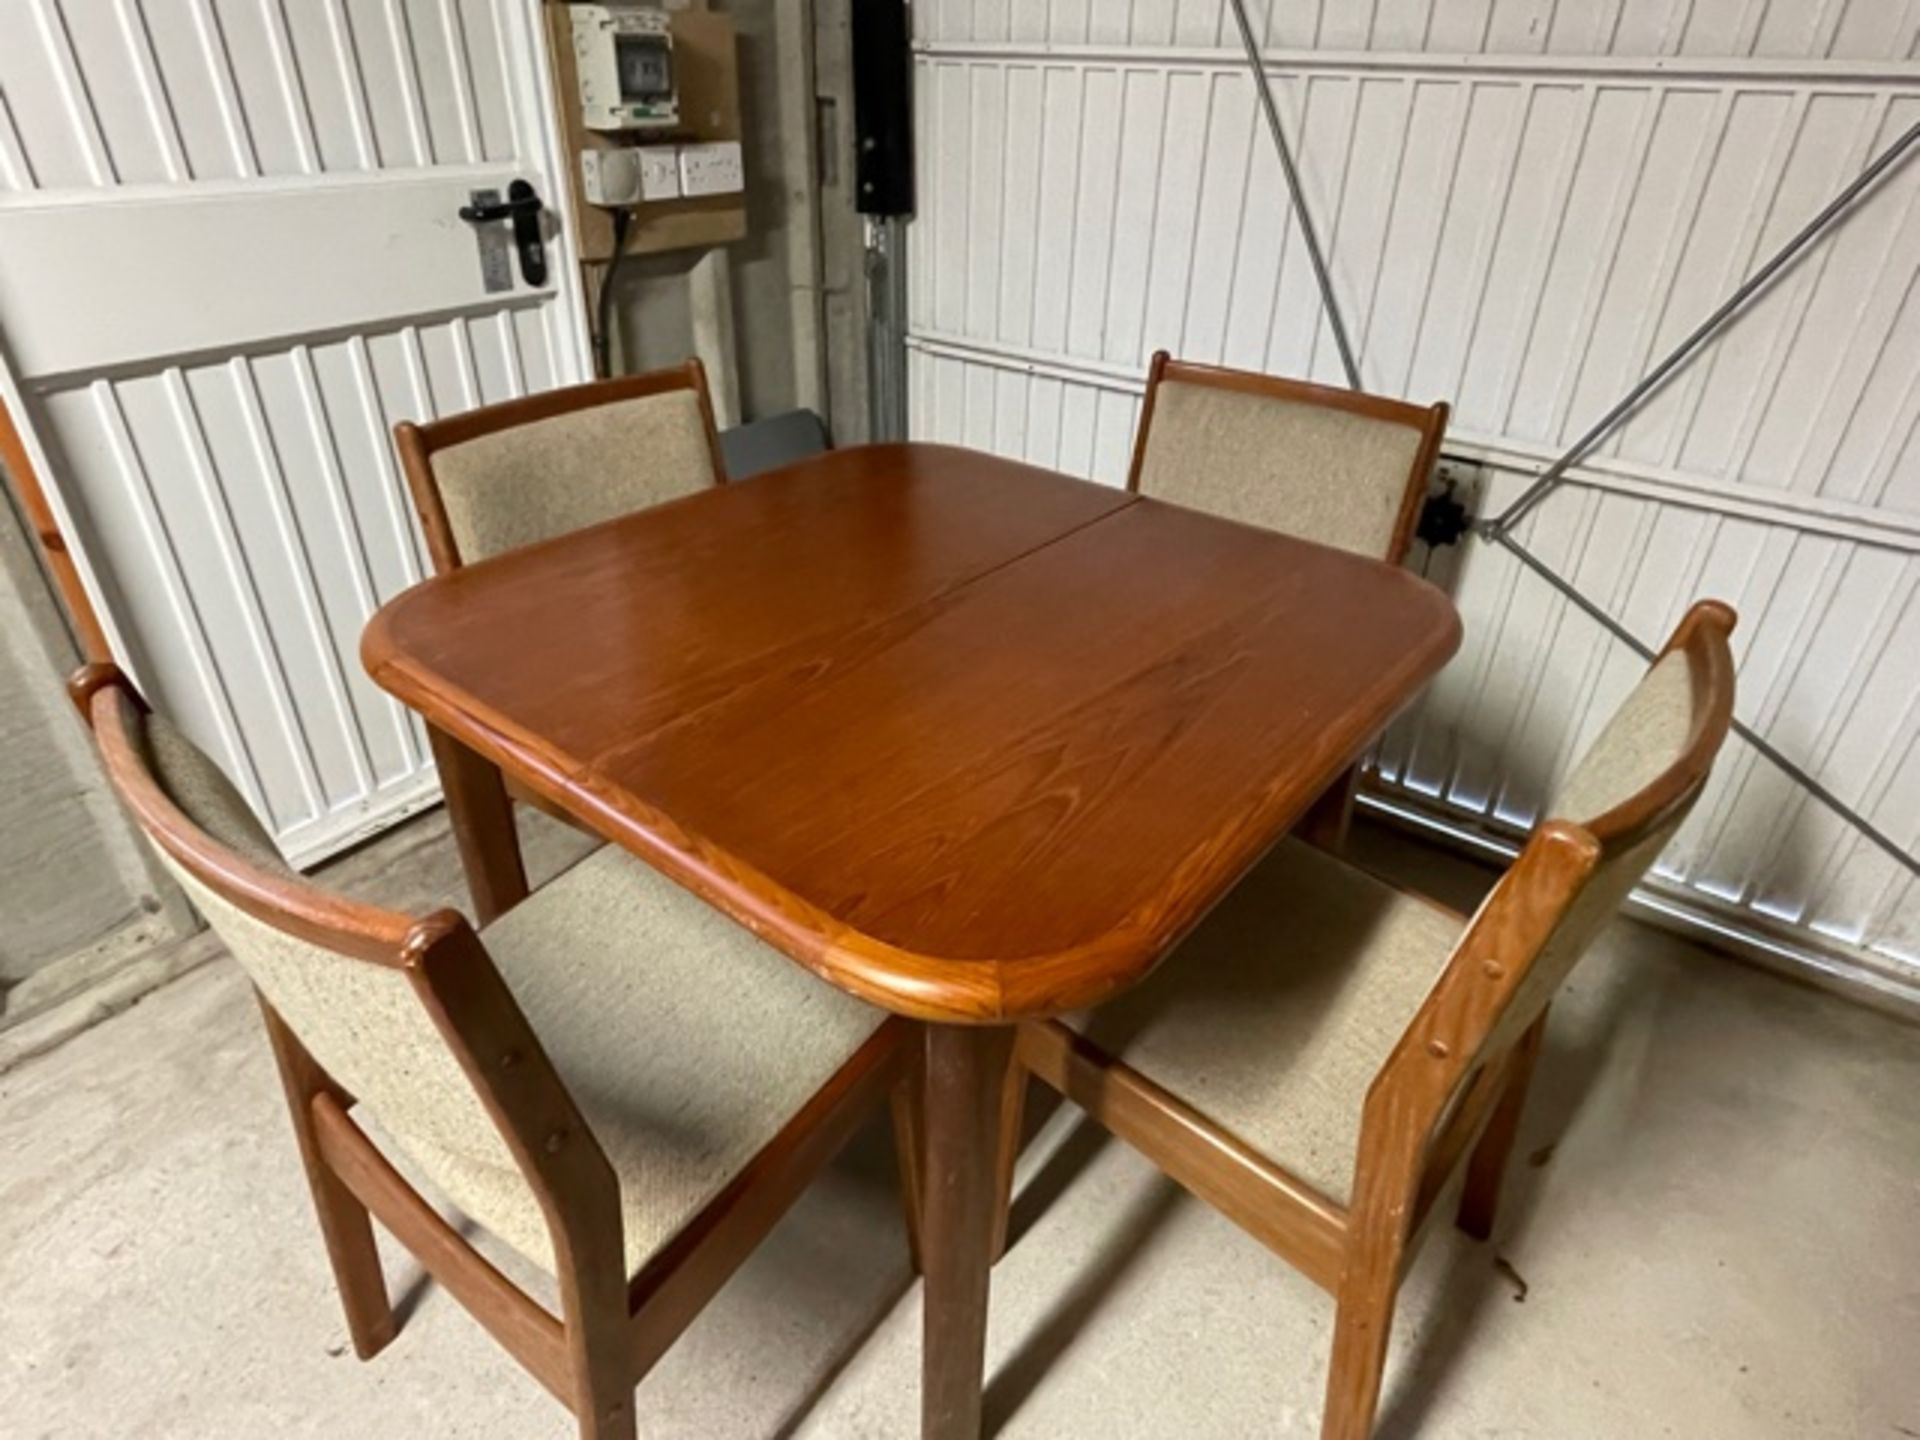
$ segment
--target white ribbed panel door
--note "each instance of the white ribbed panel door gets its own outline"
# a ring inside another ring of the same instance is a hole
[[[21,416],[118,650],[154,701],[224,764],[296,863],[316,860],[433,798],[436,787],[421,727],[366,679],[358,658],[359,631],[373,607],[422,575],[423,551],[390,447],[390,426],[586,378],[586,352],[568,236],[553,236],[547,284],[487,292],[471,228],[455,214],[472,192],[526,178],[549,203],[560,196],[534,0],[12,0],[0,45],[0,357],[7,403]]]

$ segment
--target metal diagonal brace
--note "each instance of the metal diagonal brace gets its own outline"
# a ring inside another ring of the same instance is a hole
[[[1770,742],[1735,716],[1731,729],[1802,788],[1845,821],[1859,830],[1866,838],[1909,872],[1920,876],[1920,861],[1834,794],[1798,764],[1784,755]],[[1656,659],[1655,651],[1530,552],[1507,532],[1494,530],[1489,536],[1510,551],[1517,559],[1597,623],[1649,663]]]
[[[1558,458],[1554,460],[1510,506],[1480,528],[1494,539],[1504,537],[1527,512],[1565,481],[1566,474],[1694,356],[1698,349],[1786,270],[1803,251],[1876,184],[1886,177],[1920,136],[1920,123],[1916,123],[1884,150],[1859,175],[1748,278]]]
[[[1239,29],[1247,61],[1289,192],[1292,204],[1322,298],[1323,306],[1350,389],[1362,389],[1358,364],[1336,301],[1331,276],[1308,210],[1302,183],[1247,11],[1246,0],[1228,0]]]

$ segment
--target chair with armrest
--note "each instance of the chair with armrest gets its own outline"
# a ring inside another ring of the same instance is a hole
[[[245,802],[205,756],[145,708],[117,668],[93,664],[70,683],[121,800],[254,983],[355,1351],[369,1359],[397,1333],[369,1219],[376,1217],[577,1420],[583,1437],[634,1436],[633,1389],[864,1118],[886,1101],[903,1069],[902,1025],[822,984],[682,889],[609,847],[587,858],[478,932],[452,910],[416,917],[334,896],[287,869]],[[461,1211],[557,1280],[559,1314],[536,1302],[447,1224],[361,1127],[363,1113]]]
[[[1464,1163],[1466,1175],[1456,1223],[1479,1239],[1489,1236],[1553,993],[1687,817],[1730,725],[1734,691],[1730,608],[1704,601],[1689,611],[1660,656],[1578,764],[1519,856],[1470,919],[1385,883],[1300,840],[1284,839],[1141,988],[1091,1015],[1026,1024],[1017,1039],[1020,1063],[1335,1296],[1336,1319],[1322,1440],[1360,1440],[1372,1432],[1397,1289],[1438,1195]]]

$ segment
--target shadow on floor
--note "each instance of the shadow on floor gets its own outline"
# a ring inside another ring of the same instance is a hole
[[[983,1434],[996,1436],[1048,1375],[1053,1366],[1142,1255],[1149,1237],[1167,1220],[1182,1196],[1175,1182],[1160,1176],[1149,1190],[1134,1198],[1108,1229],[1097,1256],[1080,1268],[1018,1350],[1004,1360],[989,1378],[983,1401]],[[1103,1145],[1107,1137],[1092,1121],[1083,1121],[1061,1149],[1074,1154],[1073,1174]]]

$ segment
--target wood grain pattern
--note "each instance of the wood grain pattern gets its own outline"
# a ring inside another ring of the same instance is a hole
[[[394,427],[395,446],[435,572],[443,575],[460,567],[464,560],[447,514],[433,459],[438,451],[506,430],[605,405],[687,390],[696,396],[715,477],[724,483],[725,467],[704,367],[697,357],[682,365],[540,392],[423,423],[403,421]],[[508,814],[497,813],[488,790],[493,784],[456,758],[456,770],[484,788],[471,797],[460,794],[441,751],[450,741],[436,734],[433,738],[449,809],[469,877],[476,880],[475,901],[483,924],[525,893],[524,875],[515,886],[512,873],[518,866],[518,838]],[[508,775],[504,780],[508,796],[581,829],[581,822],[557,804]],[[489,890],[489,900],[481,900],[479,888]]]
[[[910,444],[842,451],[462,569],[414,588],[376,615],[362,646],[373,678],[446,731],[845,989],[901,1013],[937,1020],[993,1022],[1093,1004],[1139,978],[1350,763],[1457,646],[1458,621],[1440,592],[1386,565],[972,452]]]

